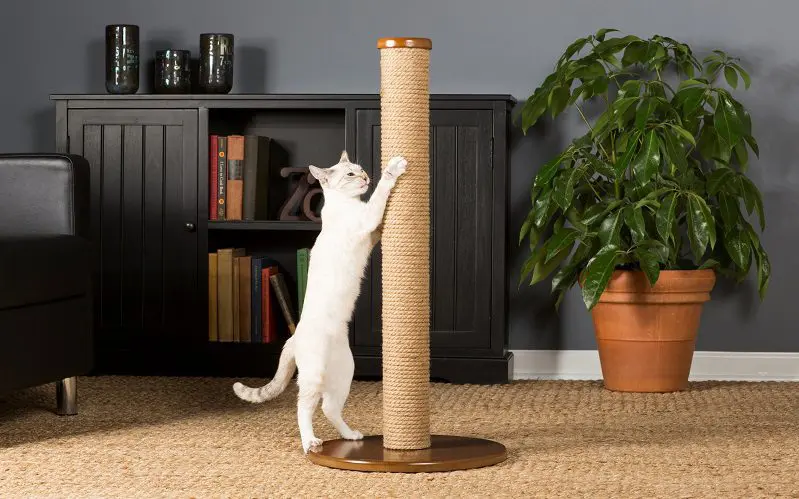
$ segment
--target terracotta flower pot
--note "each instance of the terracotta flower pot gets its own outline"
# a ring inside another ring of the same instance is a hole
[[[593,309],[592,314],[605,386],[608,390],[630,392],[672,392],[686,389],[704,302],[708,301],[716,280],[714,270],[692,270],[688,271],[662,271],[654,287],[650,285],[644,273],[639,271],[615,271],[606,289]]]

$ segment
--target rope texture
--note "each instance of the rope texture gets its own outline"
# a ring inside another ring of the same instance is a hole
[[[387,204],[382,239],[382,324],[383,411],[384,448],[403,450],[423,449],[430,446],[429,340],[430,320],[429,287],[429,197],[429,50],[410,48],[381,49],[381,164],[385,167],[393,156],[402,156],[409,162],[405,174],[399,178]]]

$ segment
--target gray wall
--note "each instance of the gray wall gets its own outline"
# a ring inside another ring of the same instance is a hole
[[[99,0],[37,0],[14,3],[14,11],[0,14],[0,152],[52,150],[54,115],[49,93],[103,93],[103,28],[106,23],[132,23],[141,25],[144,54],[162,47],[186,47],[197,53],[200,31],[229,31],[236,35],[237,50],[235,92],[304,93],[374,93],[379,85],[378,54],[374,46],[377,37],[398,34],[432,37],[434,45],[431,61],[431,91],[438,93],[509,93],[524,100],[542,79],[569,42],[601,27],[615,27],[644,37],[658,33],[684,40],[702,53],[718,47],[742,57],[754,80],[751,90],[738,96],[750,108],[762,155],[751,167],[752,175],[764,194],[768,220],[764,243],[771,256],[774,274],[767,302],[760,304],[751,281],[737,289],[720,282],[705,313],[698,348],[703,350],[799,351],[799,334],[795,325],[797,301],[794,284],[799,278],[799,265],[793,255],[799,241],[799,171],[795,165],[799,146],[799,67],[797,19],[799,5],[792,1],[702,0],[643,1],[413,0],[394,2],[368,0],[306,1],[226,0],[138,0],[134,2]],[[576,290],[563,304],[560,315],[553,314],[546,284],[516,292],[517,272],[525,255],[517,250],[515,237],[528,206],[528,184],[538,165],[567,141],[578,125],[574,116],[565,116],[554,124],[525,138],[516,132],[512,146],[510,225],[510,347],[517,349],[540,348],[585,349],[595,348],[591,323]]]

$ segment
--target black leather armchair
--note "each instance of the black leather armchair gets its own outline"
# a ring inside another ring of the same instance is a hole
[[[91,263],[92,248],[89,239],[89,164],[80,156],[60,154],[0,154],[0,395],[9,391],[52,382],[57,382],[57,413],[64,415],[77,413],[76,376],[86,374],[91,370],[93,361]]]

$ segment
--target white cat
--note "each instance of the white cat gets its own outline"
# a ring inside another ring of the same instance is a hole
[[[322,229],[311,250],[307,286],[302,315],[293,336],[287,340],[281,354],[276,374],[271,382],[259,388],[249,388],[238,382],[233,385],[234,392],[243,400],[258,403],[275,398],[288,386],[296,366],[298,387],[297,418],[304,452],[323,443],[314,435],[312,418],[321,397],[323,413],[344,439],[357,440],[364,438],[361,433],[350,428],[342,418],[342,410],[348,397],[354,370],[354,363],[348,340],[348,325],[351,319],[368,259],[374,246],[379,239],[384,212],[389,195],[399,176],[405,172],[407,161],[399,156],[390,160],[368,202],[359,199],[368,189],[370,179],[359,165],[351,163],[345,151],[336,165],[326,169],[310,166],[310,171],[323,188]]]

